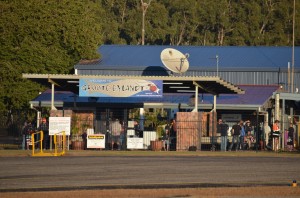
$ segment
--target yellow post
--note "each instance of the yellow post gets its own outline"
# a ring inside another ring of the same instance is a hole
[[[63,149],[62,154],[64,155],[65,154],[66,144],[66,138],[65,131],[63,131],[63,148],[62,146]]]
[[[57,134],[54,134],[54,145],[55,149],[54,147],[54,152],[56,155],[57,151]]]
[[[40,133],[40,141],[39,139],[40,143],[40,152],[43,153],[43,137],[44,139],[43,135],[43,131],[38,132]]]
[[[34,155],[35,146],[33,145],[35,145],[34,134],[35,133],[31,134],[31,138],[32,150],[32,155]]]

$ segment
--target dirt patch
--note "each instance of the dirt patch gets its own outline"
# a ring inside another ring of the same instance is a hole
[[[39,197],[48,198],[57,197],[72,198],[90,197],[121,198],[133,198],[137,197],[150,198],[185,198],[208,197],[286,197],[284,196],[299,197],[300,195],[300,187],[294,187],[288,186],[286,187],[238,187],[216,188],[194,188],[172,189],[126,189],[104,190],[95,190],[61,191],[37,192],[20,192],[0,193],[2,198],[41,198]]]

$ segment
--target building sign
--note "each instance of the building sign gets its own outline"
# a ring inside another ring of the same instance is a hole
[[[49,135],[52,135],[63,132],[64,130],[65,134],[66,135],[70,135],[71,118],[69,117],[49,117]]]
[[[160,80],[155,80],[147,81],[149,80],[129,79],[120,80],[112,79],[79,79],[79,96],[84,97],[162,97],[163,90],[162,81]]]
[[[87,148],[105,148],[105,135],[103,134],[95,134],[91,135],[87,135]]]

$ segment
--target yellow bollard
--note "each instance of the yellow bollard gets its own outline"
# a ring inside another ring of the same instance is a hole
[[[297,183],[296,180],[293,180],[292,187],[297,187]]]

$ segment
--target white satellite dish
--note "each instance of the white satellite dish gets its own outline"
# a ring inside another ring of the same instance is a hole
[[[162,51],[160,56],[161,60],[165,67],[166,67],[171,71],[177,73],[183,73],[187,71],[189,67],[189,63],[187,59],[189,56],[189,54],[184,54],[177,50],[172,48],[167,48]]]

